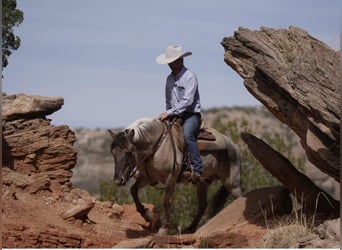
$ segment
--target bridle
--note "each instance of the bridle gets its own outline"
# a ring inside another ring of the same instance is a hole
[[[136,162],[137,157],[135,152],[131,151],[127,151],[125,154],[125,157],[126,161],[125,166],[128,166],[128,170],[126,176],[126,180],[127,180],[134,176],[137,170],[138,170]]]
[[[128,170],[126,173],[125,180],[127,180],[133,176],[136,171],[134,168],[136,160],[135,152],[132,150],[127,150],[127,148],[125,144],[124,146],[123,139],[126,139],[127,136],[125,131],[122,132],[120,132],[112,143],[111,146],[111,151],[112,151],[114,147],[118,147],[124,150],[125,154],[125,167],[128,166]]]

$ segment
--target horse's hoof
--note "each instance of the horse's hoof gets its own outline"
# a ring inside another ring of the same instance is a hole
[[[145,212],[144,217],[145,221],[149,222],[150,224],[150,229],[153,231],[157,231],[161,226],[161,221],[159,213],[155,210],[155,209],[151,211],[152,210],[146,209]]]
[[[147,209],[145,211],[144,219],[148,222],[152,222],[154,217],[154,214],[151,210]]]
[[[168,229],[166,228],[161,227],[158,231],[157,235],[159,236],[163,236],[168,235]]]
[[[186,229],[181,232],[183,234],[190,234],[195,232],[196,230],[195,229],[191,227],[190,229],[190,227]]]
[[[150,226],[151,224],[151,229],[154,231],[156,231],[161,228],[161,221],[160,217],[158,213],[154,213],[153,220],[152,219]]]

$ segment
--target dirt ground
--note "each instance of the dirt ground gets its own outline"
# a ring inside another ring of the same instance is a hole
[[[164,248],[168,247],[177,248],[192,248],[214,246],[228,248],[253,248],[260,247],[262,238],[266,231],[264,227],[251,224],[246,222],[233,228],[223,236],[211,237],[209,242],[196,238],[194,234],[165,236],[158,236],[135,210],[134,205],[126,205],[122,206],[108,202],[94,201],[94,205],[88,214],[82,218],[76,218],[63,219],[60,215],[89,197],[84,190],[74,189],[69,193],[57,196],[47,190],[39,191],[35,194],[29,194],[20,189],[9,186],[3,186],[2,233],[2,243],[4,248],[63,248],[70,247],[93,248],[112,248],[119,243],[129,247],[135,247]],[[153,206],[148,206],[151,210]]]

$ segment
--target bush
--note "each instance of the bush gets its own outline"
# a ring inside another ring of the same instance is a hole
[[[118,187],[114,182],[110,181],[101,181],[100,184],[100,196],[99,200],[102,201],[110,201],[114,203],[121,204],[131,204],[133,201],[129,192],[125,187]]]

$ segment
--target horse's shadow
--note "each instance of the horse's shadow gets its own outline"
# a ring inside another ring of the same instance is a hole
[[[148,228],[143,226],[144,230],[143,231],[139,230],[135,230],[129,229],[126,231],[126,234],[127,238],[132,239],[145,237],[150,236],[155,233],[156,232],[154,232]]]

